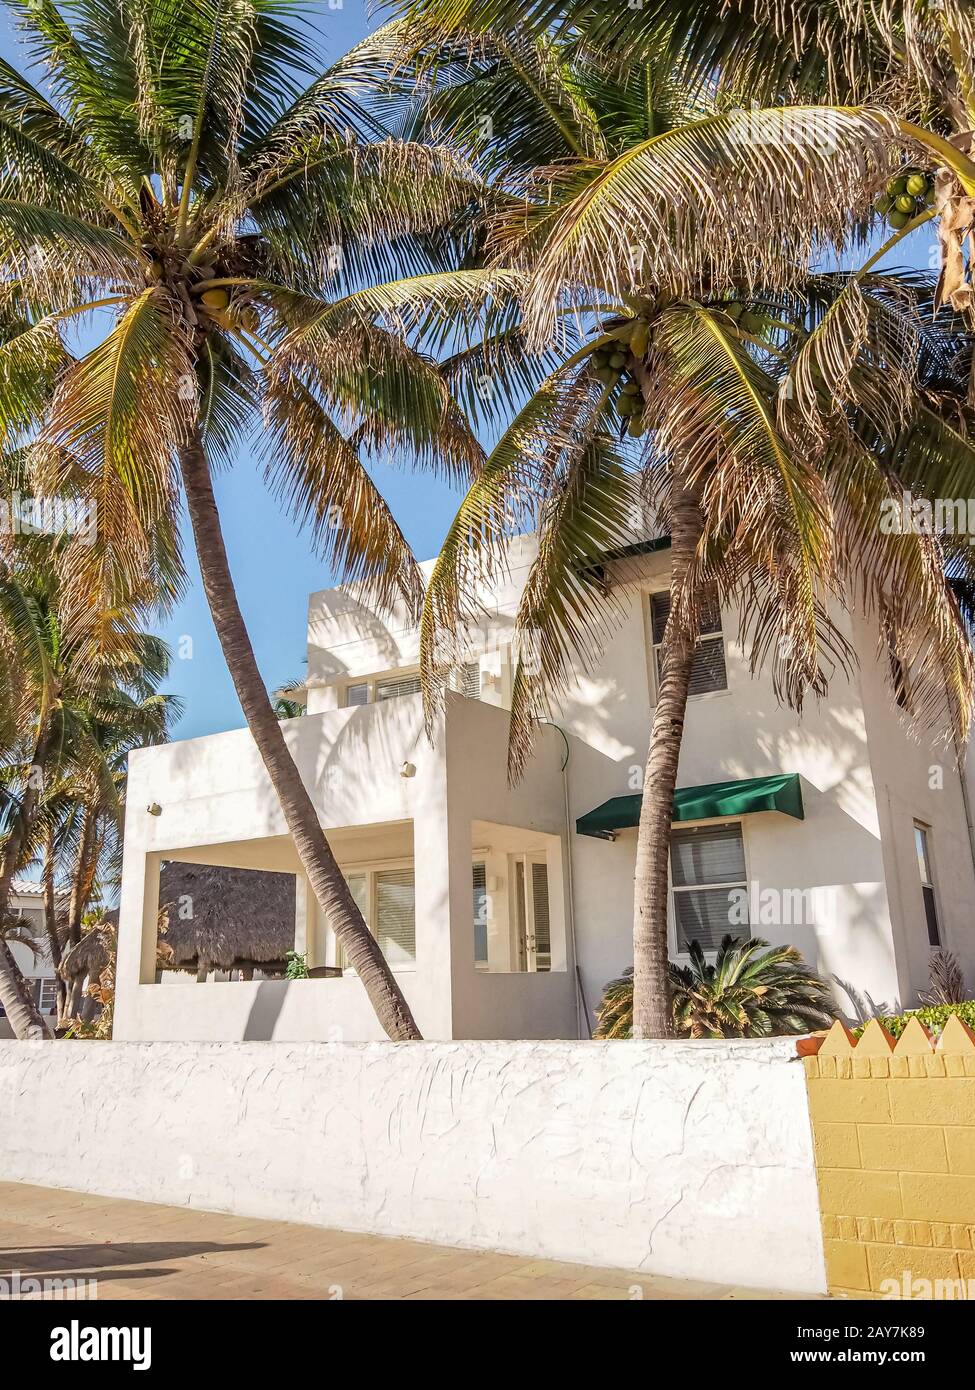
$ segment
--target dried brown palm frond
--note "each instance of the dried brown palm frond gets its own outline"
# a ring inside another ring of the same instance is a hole
[[[965,980],[964,973],[954,953],[942,949],[932,953],[929,963],[929,988],[918,995],[922,1004],[933,1005],[963,1003],[970,997]]]

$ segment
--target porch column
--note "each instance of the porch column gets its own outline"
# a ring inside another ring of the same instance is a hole
[[[299,872],[296,876],[295,909],[295,927],[294,950],[300,954],[304,952],[308,969],[325,964],[323,935],[319,926],[319,917],[317,901],[305,874]]]
[[[415,1015],[425,1040],[452,1038],[451,908],[456,849],[452,846],[449,833],[450,821],[446,790],[446,765],[443,753],[443,733],[438,729],[434,748],[420,746],[410,790],[413,809],[416,973],[412,995]],[[404,984],[410,976],[402,976]]]

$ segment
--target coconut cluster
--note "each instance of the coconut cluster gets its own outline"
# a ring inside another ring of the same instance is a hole
[[[922,169],[912,167],[904,170],[889,182],[885,193],[880,196],[875,205],[876,211],[887,220],[892,228],[900,231],[915,217],[935,204],[935,190],[933,177]]]
[[[642,437],[647,427],[644,418],[644,404],[639,383],[633,373],[636,363],[645,357],[649,344],[649,325],[643,320],[635,319],[613,331],[614,342],[595,349],[592,358],[595,376],[607,386],[607,397],[615,394],[614,408],[622,419],[628,435],[633,438]]]

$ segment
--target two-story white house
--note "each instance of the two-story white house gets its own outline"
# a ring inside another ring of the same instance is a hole
[[[24,940],[11,940],[10,945],[13,956],[31,991],[34,1001],[47,1019],[52,1020],[57,1016],[57,983],[46,931],[42,885],[26,879],[14,879],[9,900],[10,913],[22,924],[24,937],[32,940],[32,946]],[[0,1038],[11,1038],[13,1033],[9,1022],[0,1004]],[[64,901],[59,898],[59,907]]]
[[[582,675],[550,726],[539,727],[537,747],[522,782],[511,788],[506,777],[507,714],[513,669],[510,641],[513,613],[535,550],[533,537],[511,543],[508,576],[485,600],[484,631],[456,680],[432,744],[425,734],[417,677],[418,635],[402,615],[379,616],[343,587],[313,594],[309,603],[307,713],[283,728],[334,850],[427,1038],[586,1037],[604,985],[631,963],[632,879],[643,766],[656,692],[656,650],[667,612],[667,542],[652,542],[605,571],[620,600],[622,618],[596,671]],[[801,718],[778,703],[766,676],[752,677],[731,614],[722,614],[701,637],[680,767],[672,860],[671,949],[678,960],[693,938],[712,948],[728,930],[794,944],[835,986],[841,1007],[911,1005],[927,982],[930,951],[938,945],[954,951],[975,985],[975,860],[968,791],[952,753],[911,730],[882,677],[873,628],[855,615],[846,621],[861,664],[852,682],[837,675],[826,700],[808,705]],[[368,1003],[308,889],[263,767],[246,729],[135,752],[130,760],[114,1035],[122,1039],[371,1039],[382,1035]],[[282,872],[296,877],[295,947],[312,967],[333,967],[330,978],[206,980],[156,970],[159,865],[171,860]]]

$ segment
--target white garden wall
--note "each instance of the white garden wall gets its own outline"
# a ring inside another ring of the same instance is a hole
[[[804,1076],[791,1039],[762,1043],[447,1042],[418,1044],[0,1043],[0,1178],[146,1200],[751,1286],[821,1292],[825,1280]]]

